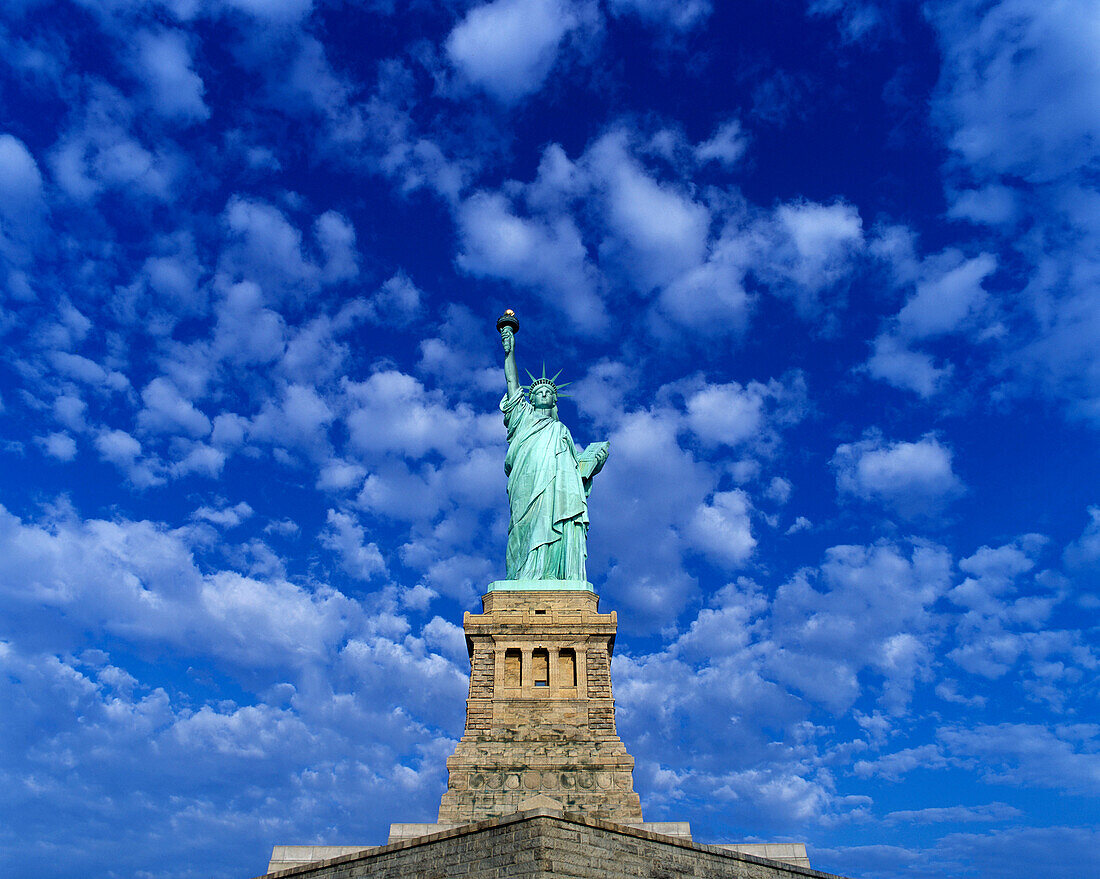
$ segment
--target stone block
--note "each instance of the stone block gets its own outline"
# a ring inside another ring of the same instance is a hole
[[[348,846],[308,845],[275,845],[273,849],[268,868],[268,873],[315,863],[345,856],[363,853],[378,848],[378,846],[352,845]]]
[[[714,847],[753,855],[799,866],[809,867],[810,865],[805,843],[739,843],[735,844],[721,844]]]

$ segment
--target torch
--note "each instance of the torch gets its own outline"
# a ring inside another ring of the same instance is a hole
[[[498,319],[496,324],[498,331],[503,331],[506,327],[511,329],[513,334],[518,333],[519,325],[518,319],[512,309],[507,309]]]

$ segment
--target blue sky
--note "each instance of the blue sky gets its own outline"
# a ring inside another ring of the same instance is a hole
[[[434,821],[448,756],[462,728],[467,669],[460,620],[503,569],[506,521],[501,353],[493,321],[506,306],[519,312],[518,363],[575,381],[561,414],[579,443],[610,439],[612,454],[592,493],[589,576],[621,624],[613,670],[619,720],[647,820],[689,820],[701,841],[805,840],[817,867],[858,877],[1080,877],[1100,844],[1100,725],[1097,708],[1100,535],[1100,11],[1089,0],[746,0],[439,0],[344,2],[337,0],[6,0],[0,23],[0,865],[8,876],[242,877],[262,871],[273,843],[378,843],[392,821]]]

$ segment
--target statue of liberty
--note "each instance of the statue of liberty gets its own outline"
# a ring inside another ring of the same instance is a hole
[[[585,564],[587,555],[586,544],[588,525],[587,498],[594,477],[602,468],[608,456],[609,444],[601,441],[578,451],[568,429],[559,421],[557,405],[559,387],[553,378],[531,376],[531,384],[525,388],[519,382],[514,350],[518,321],[510,309],[497,323],[505,353],[504,371],[508,389],[500,404],[507,430],[508,451],[505,461],[510,512],[506,561],[507,581],[570,581],[570,588],[591,588],[587,583]],[[553,588],[546,584],[530,588]]]

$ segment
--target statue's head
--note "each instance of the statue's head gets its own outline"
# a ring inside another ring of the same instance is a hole
[[[560,386],[555,383],[560,371],[551,378],[546,377],[544,364],[541,378],[536,378],[528,372],[532,382],[526,389],[528,393],[528,398],[531,404],[535,409],[548,411],[553,417],[557,418],[557,402],[560,395],[560,388],[565,386],[569,383],[564,383]]]
[[[556,406],[557,400],[557,393],[556,389],[552,383],[533,385],[529,392],[529,399],[533,407],[539,409],[550,409]]]

